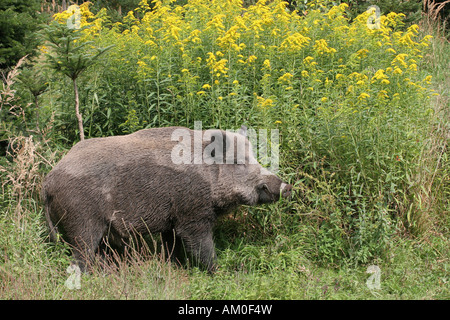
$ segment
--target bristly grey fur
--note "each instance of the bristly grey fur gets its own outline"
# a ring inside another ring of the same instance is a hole
[[[213,241],[212,228],[218,216],[226,213],[242,204],[253,205],[276,201],[281,196],[288,197],[292,186],[286,184],[274,174],[270,174],[254,160],[247,138],[237,133],[222,132],[226,146],[226,139],[245,139],[246,147],[245,164],[173,164],[170,154],[179,141],[171,141],[171,133],[181,127],[169,127],[142,130],[129,135],[89,139],[77,143],[46,177],[43,186],[42,195],[45,205],[45,215],[51,231],[52,239],[56,239],[56,231],[61,233],[65,241],[72,245],[75,261],[84,271],[87,261],[93,257],[103,238],[119,246],[129,237],[131,231],[143,234],[160,232],[174,234],[182,240],[188,252],[210,271],[215,269],[216,254]],[[237,151],[224,148],[224,154]],[[212,140],[202,143],[203,150]],[[182,127],[189,132],[194,138],[194,131]]]

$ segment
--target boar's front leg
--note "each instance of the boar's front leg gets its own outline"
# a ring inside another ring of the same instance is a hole
[[[214,246],[213,238],[212,225],[210,221],[200,221],[193,221],[181,225],[176,228],[176,234],[180,237],[184,244],[186,251],[198,262],[206,268],[211,274],[217,269],[216,262],[217,258]]]

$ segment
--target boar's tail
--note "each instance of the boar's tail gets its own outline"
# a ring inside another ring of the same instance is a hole
[[[50,217],[50,197],[43,188],[41,196],[44,202],[44,208],[45,218],[49,229],[49,233],[50,239],[53,242],[57,242],[58,238],[57,234],[58,230],[56,226],[53,223]]]

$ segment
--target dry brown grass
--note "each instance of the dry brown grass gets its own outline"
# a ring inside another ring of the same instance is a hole
[[[450,5],[450,0],[439,3],[433,0],[423,0],[423,17],[419,24],[423,34],[430,34],[434,37],[430,44],[430,51],[426,54],[427,70],[433,70],[433,82],[434,88],[438,94],[431,101],[430,107],[433,111],[428,138],[428,142],[423,152],[421,169],[416,178],[420,187],[415,193],[415,208],[411,208],[415,213],[411,220],[416,222],[415,228],[422,236],[426,237],[440,229],[439,225],[446,220],[445,215],[449,214],[450,206],[447,198],[447,203],[442,195],[447,193],[450,199],[449,188],[448,171],[450,170],[447,158],[449,153],[448,144],[450,137],[450,91],[450,77],[447,76],[450,69],[450,45],[445,32],[448,21],[441,19],[439,14],[446,6]]]
[[[15,94],[17,92],[13,88],[13,86],[16,81],[16,79],[20,72],[20,67],[26,61],[26,56],[19,60],[15,67],[9,72],[5,75],[2,71],[2,88],[0,92],[0,112],[3,110],[8,109],[8,112],[20,118],[25,122],[25,115],[24,110],[18,102],[18,99]],[[0,129],[4,130],[6,124],[0,124]]]
[[[431,22],[431,21],[435,21],[438,20],[438,16],[441,11],[446,5],[450,4],[450,0],[448,0],[441,2],[437,2],[434,0],[423,0],[423,11],[425,14],[426,19]]]

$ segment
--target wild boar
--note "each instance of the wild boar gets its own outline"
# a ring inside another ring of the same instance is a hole
[[[209,271],[214,271],[216,267],[216,255],[213,240],[213,226],[217,218],[240,205],[255,205],[277,201],[282,197],[289,197],[292,187],[260,165],[255,159],[250,142],[245,136],[245,128],[236,133],[219,130],[193,130],[181,127],[168,127],[141,130],[128,135],[88,139],[77,143],[46,176],[42,190],[46,218],[52,240],[56,239],[57,232],[72,246],[75,263],[84,271],[88,262],[94,257],[102,241],[120,246],[127,242],[132,231],[141,234],[157,233],[171,234],[182,240],[187,252]]]

